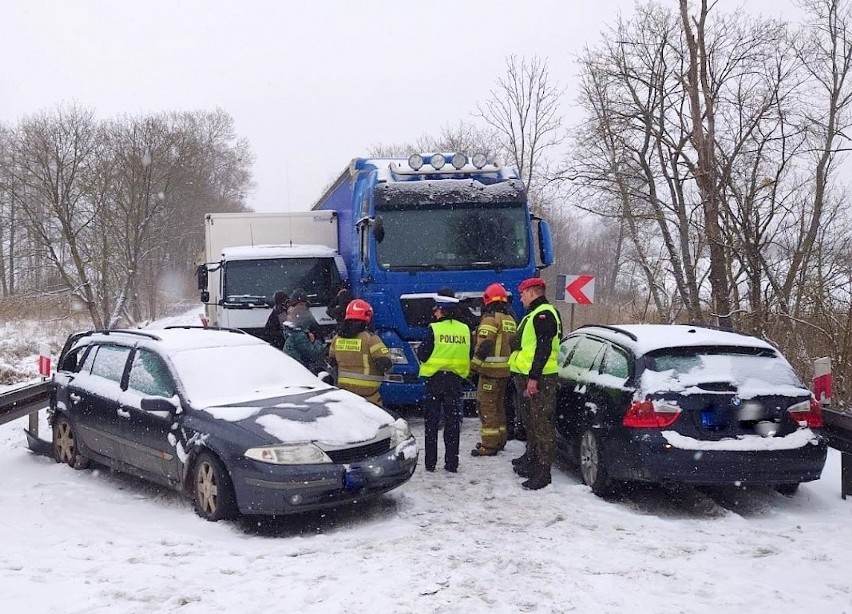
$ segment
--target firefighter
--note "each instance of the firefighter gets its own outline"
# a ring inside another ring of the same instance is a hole
[[[329,349],[329,358],[337,374],[337,385],[341,388],[359,395],[381,407],[380,387],[384,374],[388,372],[392,366],[389,350],[377,335],[367,329],[372,319],[373,309],[369,303],[360,299],[354,299],[346,306],[343,321],[331,341]]]
[[[462,386],[470,371],[470,328],[458,319],[457,310],[458,301],[450,289],[441,289],[436,297],[433,309],[433,321],[428,327],[423,341],[417,349],[417,356],[420,361],[419,376],[426,378],[423,408],[425,427],[425,467],[427,471],[434,472],[437,462],[437,449],[439,425],[442,417],[444,422],[445,471],[454,473],[458,471],[459,457],[459,442],[462,413]]]
[[[471,368],[479,377],[477,388],[477,402],[481,425],[480,434],[481,440],[471,452],[472,456],[492,456],[504,448],[507,440],[507,430],[505,404],[505,395],[510,374],[508,360],[510,352],[510,345],[516,334],[517,326],[509,306],[507,292],[501,284],[495,282],[486,288],[483,295],[483,315],[475,335],[475,348]]]
[[[546,487],[551,481],[551,468],[555,455],[555,402],[557,383],[557,364],[556,359],[562,331],[561,317],[555,307],[545,297],[546,284],[542,278],[528,278],[519,285],[520,298],[527,312],[519,324],[516,339],[510,359],[510,369],[519,375],[522,405],[522,414],[527,432],[527,450],[523,456],[513,461],[515,472],[528,479],[521,484],[525,489],[535,490]]]

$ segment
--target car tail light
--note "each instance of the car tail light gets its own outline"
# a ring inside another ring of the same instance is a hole
[[[822,407],[820,402],[813,397],[808,401],[802,401],[791,406],[787,410],[793,420],[797,422],[800,426],[804,426],[814,428],[820,428],[824,426],[824,421]]]
[[[622,422],[625,427],[634,428],[662,428],[670,426],[677,420],[680,415],[681,410],[679,406],[663,401],[655,401],[648,399],[638,401],[634,401],[623,418]]]

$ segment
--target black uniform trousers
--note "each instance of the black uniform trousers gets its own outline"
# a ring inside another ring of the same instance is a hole
[[[427,469],[434,469],[437,463],[438,454],[437,447],[441,419],[443,418],[444,428],[445,468],[451,471],[457,470],[459,462],[459,441],[463,407],[462,398],[462,378],[450,372],[440,371],[425,381],[425,394],[423,406],[425,429],[425,465]]]

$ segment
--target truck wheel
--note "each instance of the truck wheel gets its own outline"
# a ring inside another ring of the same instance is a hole
[[[58,414],[57,415],[53,425],[53,452],[55,461],[59,463],[62,462],[66,463],[73,468],[79,470],[87,468],[90,460],[79,452],[76,435],[70,422],[64,415]]]
[[[234,518],[237,514],[237,508],[233,488],[227,472],[219,459],[210,452],[205,451],[200,453],[193,467],[192,480],[192,490],[194,497],[194,506],[197,513],[203,518],[212,522],[224,519]]]
[[[613,491],[613,484],[608,474],[605,460],[597,437],[591,429],[585,429],[581,435],[579,449],[579,466],[584,483],[588,485],[596,496],[604,497]]]

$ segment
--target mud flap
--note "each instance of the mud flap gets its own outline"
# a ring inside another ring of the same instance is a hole
[[[52,442],[44,440],[33,434],[28,429],[24,429],[27,439],[28,448],[35,454],[53,458],[53,446]]]

